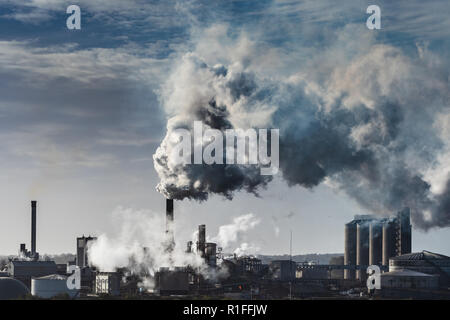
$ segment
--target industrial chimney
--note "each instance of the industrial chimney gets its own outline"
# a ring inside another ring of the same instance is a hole
[[[36,255],[36,213],[37,201],[31,201],[31,255],[34,256]]]
[[[197,252],[201,254],[200,255],[203,259],[205,256],[206,238],[206,227],[203,223],[202,225],[199,225],[198,234],[197,248]]]
[[[167,245],[167,249],[168,251],[172,251],[175,244],[174,241],[173,227],[174,217],[174,206],[173,199],[166,199],[166,229]]]

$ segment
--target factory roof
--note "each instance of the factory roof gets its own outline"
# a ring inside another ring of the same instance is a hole
[[[443,255],[427,251],[423,250],[425,251],[419,252],[406,254],[391,258],[393,260],[437,260],[450,259],[450,257]]]
[[[12,260],[11,263],[15,265],[13,266],[36,266],[51,265],[55,265],[55,262],[53,261],[41,261],[23,260]]]
[[[39,277],[34,278],[34,279],[43,280],[65,280],[68,278],[65,276],[56,274],[52,274],[50,275]]]
[[[389,272],[382,273],[381,276],[397,276],[412,277],[410,276],[417,277],[435,277],[438,275],[432,275],[414,271],[406,269],[401,269],[403,270],[397,270]]]

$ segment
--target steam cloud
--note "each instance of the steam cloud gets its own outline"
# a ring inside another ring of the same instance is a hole
[[[113,212],[114,224],[121,227],[115,235],[101,234],[95,242],[90,242],[88,253],[89,261],[101,271],[106,272],[113,272],[120,268],[126,268],[129,273],[140,277],[142,286],[148,289],[154,289],[154,274],[162,267],[174,268],[180,266],[190,266],[199,271],[206,279],[218,278],[226,275],[227,269],[214,270],[208,267],[201,255],[186,253],[184,246],[175,245],[174,250],[169,253],[166,246],[164,224],[161,214],[143,210],[135,210],[128,208],[119,207]],[[231,223],[220,227],[217,235],[211,238],[218,243],[218,245],[239,255],[256,252],[257,248],[253,245],[242,241],[245,240],[244,232],[252,229],[257,226],[260,221],[251,213],[234,218]]]
[[[168,115],[167,134],[154,156],[154,164],[160,178],[157,189],[167,197],[177,199],[187,198],[205,200],[211,192],[232,198],[235,191],[244,190],[255,194],[270,181],[270,177],[260,175],[258,166],[218,165],[177,165],[171,162],[170,155],[174,142],[169,139],[174,129],[181,128],[192,130],[193,122],[197,120],[212,128],[222,130],[229,128],[280,128],[280,168],[283,177],[289,185],[299,185],[310,189],[323,182],[346,193],[364,207],[375,213],[386,214],[407,206],[411,208],[413,224],[421,229],[450,226],[450,136],[449,73],[448,62],[419,45],[411,55],[394,46],[377,44],[373,38],[358,38],[353,26],[346,26],[326,50],[318,49],[301,56],[302,48],[298,48],[301,57],[297,60],[280,49],[267,49],[244,34],[233,38],[227,35],[227,27],[215,26],[204,32],[192,51],[182,56],[161,91],[161,100]]]
[[[203,266],[204,262],[198,255],[188,254],[184,252],[184,248],[179,247],[175,247],[174,251],[168,254],[164,240],[166,236],[164,229],[164,221],[160,214],[153,214],[146,210],[137,211],[127,208],[118,207],[113,213],[113,218],[120,229],[116,235],[112,236],[105,234],[98,236],[96,241],[91,244],[88,251],[89,261],[100,270],[106,272],[113,272],[120,268],[127,268],[131,274],[139,275],[141,277],[143,286],[149,288],[153,288],[153,276],[161,267],[190,266],[199,268]]]
[[[245,215],[240,216],[233,219],[232,223],[225,225],[219,227],[219,231],[216,237],[212,238],[212,242],[219,243],[225,252],[230,252],[230,251],[239,256],[246,254],[252,253],[252,254],[256,253],[259,249],[258,247],[245,241],[245,236],[246,232],[255,228],[260,222],[260,221],[254,214],[250,213]],[[239,247],[235,248],[236,247],[232,246],[239,242]]]

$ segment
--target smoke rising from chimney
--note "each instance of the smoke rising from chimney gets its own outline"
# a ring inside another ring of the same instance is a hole
[[[288,185],[299,185],[309,189],[324,183],[344,192],[373,213],[386,214],[406,206],[411,208],[413,224],[421,229],[450,226],[450,140],[449,71],[448,62],[421,47],[409,56],[393,45],[381,45],[367,38],[359,38],[351,25],[343,29],[334,41],[329,43],[326,51],[307,48],[313,53],[296,60],[283,51],[274,48],[267,50],[258,42],[250,40],[245,34],[231,38],[224,26],[214,26],[203,33],[192,51],[182,56],[161,91],[160,97],[168,115],[167,134],[154,156],[154,166],[161,180],[156,189],[170,198],[205,200],[211,192],[231,199],[235,191],[244,190],[256,194],[270,182],[271,177],[260,176],[258,166],[214,165],[176,165],[171,162],[170,156],[174,142],[170,140],[170,133],[177,128],[192,130],[192,123],[197,120],[212,128],[224,131],[229,128],[280,128],[280,170]]]
[[[200,271],[205,278],[211,278],[225,276],[226,270],[219,271],[210,269],[200,254],[186,252],[181,240],[175,243],[171,251],[167,251],[167,241],[164,226],[165,222],[160,213],[155,213],[145,210],[135,210],[128,208],[118,207],[113,213],[114,224],[121,227],[112,234],[102,234],[98,236],[96,241],[89,241],[88,246],[88,260],[101,271],[108,272],[113,272],[117,269],[126,267],[133,274],[140,276],[143,286],[149,289],[153,288],[153,275],[162,267],[174,268],[188,265],[195,269]],[[245,233],[258,225],[259,221],[252,213],[234,218],[230,224],[219,227],[219,233],[211,238],[220,246],[227,250],[240,254],[254,252],[255,246],[246,242]],[[197,231],[191,236],[197,241]],[[173,227],[176,233],[177,226],[175,221]]]

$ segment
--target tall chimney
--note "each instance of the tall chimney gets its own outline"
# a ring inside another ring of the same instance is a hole
[[[31,254],[34,256],[36,253],[36,213],[37,201],[31,201]]]
[[[197,246],[197,250],[200,254],[201,257],[205,257],[206,236],[206,227],[203,223],[202,225],[199,225],[198,239]]]
[[[166,199],[166,234],[168,243],[167,245],[167,249],[168,251],[172,251],[174,246],[173,223],[174,219],[174,208],[173,199]]]

